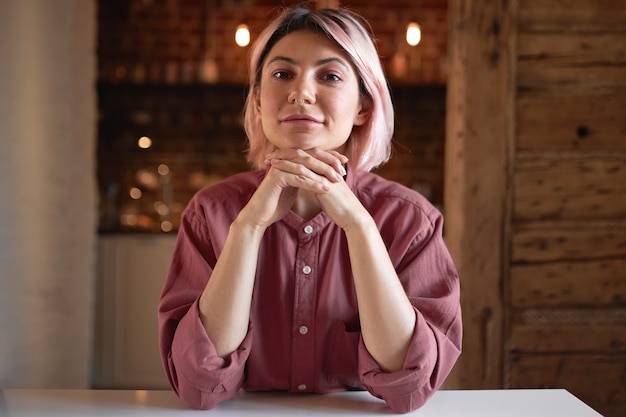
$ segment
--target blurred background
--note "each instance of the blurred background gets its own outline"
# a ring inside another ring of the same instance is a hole
[[[626,414],[626,152],[626,11],[621,0],[470,0],[314,1],[315,7],[349,6],[371,22],[396,109],[393,159],[376,172],[421,192],[443,211],[446,219],[445,237],[461,276],[465,330],[463,354],[445,389],[566,388],[608,417]],[[167,388],[158,355],[156,336],[156,304],[166,273],[182,210],[197,189],[248,168],[244,154],[246,143],[240,120],[246,89],[248,47],[279,7],[299,2],[260,0],[0,0],[0,335],[0,387]]]

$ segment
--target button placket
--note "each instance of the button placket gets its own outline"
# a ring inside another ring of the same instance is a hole
[[[294,288],[293,332],[292,353],[292,390],[301,392],[308,391],[315,385],[315,372],[314,368],[315,358],[315,335],[316,277],[316,269],[319,246],[319,237],[316,233],[313,225],[308,224],[300,227],[299,240],[295,262],[296,262]]]

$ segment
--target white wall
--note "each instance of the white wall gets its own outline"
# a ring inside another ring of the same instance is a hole
[[[92,348],[97,201],[95,180],[96,122],[95,66],[96,62],[96,0],[0,0],[0,387],[83,387],[88,386]]]

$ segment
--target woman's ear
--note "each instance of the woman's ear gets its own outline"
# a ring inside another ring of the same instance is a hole
[[[361,126],[367,121],[370,116],[373,105],[372,100],[370,97],[364,95],[362,97],[359,110],[355,116],[354,123],[355,126]]]
[[[254,87],[253,92],[253,100],[254,108],[255,112],[257,115],[260,114],[260,92],[258,87]]]

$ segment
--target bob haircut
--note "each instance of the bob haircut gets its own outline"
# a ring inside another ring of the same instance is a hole
[[[257,113],[254,104],[254,92],[261,87],[261,74],[266,57],[277,42],[291,32],[309,30],[325,35],[339,47],[351,61],[356,70],[359,81],[362,98],[368,98],[371,102],[370,115],[362,126],[353,126],[351,135],[346,144],[346,155],[349,159],[348,166],[356,171],[368,171],[388,161],[391,153],[391,142],[394,126],[394,111],[389,89],[373,39],[368,30],[369,26],[363,17],[345,8],[339,10],[331,9],[310,10],[303,7],[285,8],[262,32],[250,51],[249,70],[249,87],[243,117],[243,122],[249,143],[247,160],[257,168],[263,167],[265,156],[273,150],[273,146],[266,137],[262,129],[260,117]]]

